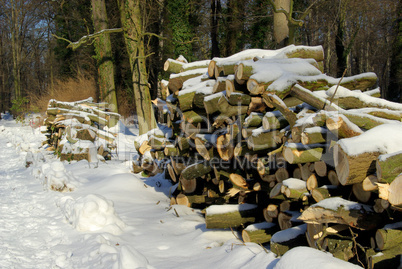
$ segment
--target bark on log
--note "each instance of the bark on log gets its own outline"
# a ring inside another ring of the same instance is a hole
[[[361,183],[367,176],[375,172],[375,162],[380,153],[376,152],[363,153],[356,155],[349,155],[343,150],[341,146],[337,143],[334,147],[334,157],[335,167],[339,182],[343,185],[349,185],[357,183]]]
[[[328,198],[310,207],[303,212],[299,219],[307,223],[335,223],[349,225],[349,226],[363,230],[370,230],[375,228],[383,222],[383,218],[372,210],[369,206],[356,203],[350,204],[352,202],[336,197],[334,198]],[[326,204],[333,202],[334,204],[327,207]]]
[[[211,115],[212,114],[218,111],[219,111],[219,109],[218,102],[221,97],[225,95],[224,94],[223,92],[220,92],[204,97],[204,107],[206,112]]]
[[[251,242],[259,244],[263,244],[269,242],[273,234],[278,231],[278,228],[276,224],[272,223],[262,222],[264,223],[258,223],[247,226],[242,232],[242,238],[244,242]]]
[[[304,145],[300,143],[288,143],[284,145],[283,151],[283,155],[286,161],[292,164],[294,164],[312,162],[320,161],[323,153],[324,151],[325,145],[321,144]]]
[[[311,144],[324,143],[327,141],[327,135],[328,129],[327,129],[323,127],[309,127],[311,128],[306,128],[302,131],[301,136],[301,143],[305,145]]]
[[[370,200],[371,196],[371,192],[369,191],[365,191],[363,188],[363,183],[361,182],[362,183],[357,183],[353,185],[352,190],[353,193],[356,198],[359,202],[366,203]]]
[[[264,101],[266,102],[268,106],[273,106],[281,112],[288,122],[291,128],[295,125],[297,118],[295,113],[290,110],[289,109],[284,103],[283,101],[276,96],[274,95],[264,93],[263,96]]]
[[[376,161],[376,168],[377,178],[378,178],[380,182],[384,182],[391,183],[398,175],[402,173],[402,151],[391,154],[381,155],[380,155]]]
[[[228,117],[230,117],[238,115],[246,114],[248,110],[248,106],[238,105],[234,106],[229,104],[228,100],[227,100],[226,96],[221,96],[218,101],[218,108],[220,112],[224,115]]]
[[[306,223],[301,225],[284,230],[278,232],[273,235],[270,242],[270,248],[272,252],[279,256],[283,255],[292,248],[299,246],[306,246],[308,245],[305,234],[307,227]]]
[[[400,247],[402,244],[402,223],[401,222],[397,223],[391,224],[383,228],[376,231],[375,239],[377,246],[380,250],[384,250],[391,249],[398,246]],[[401,255],[402,253],[402,248],[401,250]]]
[[[235,228],[243,225],[249,223],[255,223],[259,216],[259,210],[257,205],[249,204],[242,204],[240,205],[215,205],[209,206],[206,210],[205,220],[207,229],[214,229]]]
[[[397,207],[401,207],[402,205],[402,194],[401,196],[402,190],[402,174],[401,174],[393,180],[390,184],[386,183],[385,184],[379,183],[377,183],[378,187],[379,187],[378,192],[379,190],[379,198],[389,201],[390,204]]]
[[[169,58],[165,61],[164,68],[163,66],[164,71],[171,73],[180,73],[181,71],[182,66],[186,63]]]
[[[282,134],[280,132],[276,131],[267,132],[265,131],[259,131],[257,132],[253,132],[252,135],[247,138],[247,142],[249,149],[251,149],[255,151],[263,150],[273,148],[277,148],[279,144],[280,143],[281,143]]]
[[[363,133],[363,131],[357,126],[356,125],[349,121],[347,117],[343,115],[332,115],[334,116],[329,116],[326,120],[326,125],[328,129],[329,130],[340,139],[345,138],[357,136]]]
[[[188,180],[192,180],[202,176],[206,174],[211,172],[212,170],[211,166],[203,162],[199,162],[188,166],[181,172],[181,178],[187,179]]]
[[[273,112],[268,112],[263,116],[262,123],[263,129],[268,130],[276,130],[281,129],[285,127],[289,124],[285,117],[284,117],[280,111],[271,111]]]

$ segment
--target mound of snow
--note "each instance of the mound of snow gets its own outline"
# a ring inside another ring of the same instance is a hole
[[[67,192],[75,190],[78,184],[78,181],[70,171],[67,171],[62,162],[58,160],[52,162],[43,164],[40,169],[37,173],[39,177],[42,181],[42,183],[46,189],[63,192]]]
[[[152,269],[155,267],[150,266],[148,261],[146,257],[137,250],[131,247],[123,246],[121,249],[120,254],[119,269],[140,268],[148,269]]]
[[[59,205],[68,222],[76,229],[83,232],[93,232],[97,231],[102,232],[107,232],[116,235],[121,234],[125,224],[115,212],[113,202],[100,195],[90,194],[76,200],[70,196],[62,197],[59,202]]]
[[[345,269],[352,269],[363,268],[358,266],[334,257],[330,253],[326,253],[309,247],[297,247],[292,249],[285,253],[273,269],[297,269],[301,268],[306,269],[336,269],[340,268]]]

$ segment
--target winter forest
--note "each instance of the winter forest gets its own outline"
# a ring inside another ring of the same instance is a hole
[[[354,1],[348,0],[297,0],[277,1],[261,0],[218,0],[204,1],[182,0],[128,1],[134,6],[138,6],[138,14],[124,6],[125,1],[79,1],[9,0],[1,1],[0,30],[1,87],[0,110],[4,111],[23,106],[27,109],[44,111],[48,98],[57,95],[57,89],[63,88],[68,102],[67,88],[82,86],[89,92],[84,94],[93,96],[97,100],[102,99],[102,83],[111,83],[116,95],[119,113],[127,117],[135,111],[135,106],[130,58],[125,41],[126,32],[111,33],[106,39],[109,44],[105,49],[107,56],[101,56],[99,40],[91,39],[77,49],[67,48],[69,42],[76,42],[84,36],[98,32],[103,29],[128,28],[129,24],[124,25],[124,19],[134,15],[140,31],[135,33],[141,46],[144,68],[143,73],[148,81],[152,100],[157,96],[158,81],[169,76],[163,69],[163,64],[166,59],[183,55],[189,62],[217,57],[226,57],[248,48],[277,49],[289,44],[323,45],[325,53],[324,72],[332,77],[341,77],[346,68],[347,76],[368,72],[376,72],[383,99],[401,102],[401,5],[399,1],[383,0]],[[290,22],[283,22],[290,31],[289,37],[275,37],[274,20],[275,4],[287,6]],[[100,75],[104,65],[110,65],[113,71],[106,79]]]
[[[146,269],[199,268],[333,269],[337,268],[402,269],[402,2],[392,0],[130,0],[0,0],[0,268],[81,268]]]

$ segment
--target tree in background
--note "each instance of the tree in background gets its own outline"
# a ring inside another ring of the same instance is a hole
[[[114,71],[113,58],[110,38],[110,34],[102,34],[94,40],[95,57],[97,61],[98,76],[100,95],[100,99],[105,102],[109,103],[109,107],[111,111],[116,112],[118,111],[118,106],[116,96],[115,78]],[[98,32],[102,30],[108,29],[108,21],[107,17],[105,1],[103,0],[91,0],[92,6],[93,21],[94,31]]]
[[[402,3],[399,2],[397,13],[399,16],[395,21],[393,29],[394,29],[395,37],[393,43],[392,50],[390,74],[390,81],[387,94],[385,98],[389,100],[400,102],[402,103],[402,15]]]
[[[145,43],[144,43],[146,34],[145,29],[146,22],[144,6],[144,2],[137,0],[118,0],[124,36],[132,73],[132,79],[134,95],[139,127],[139,133],[143,134],[154,128],[157,126],[152,106],[150,93],[148,83],[148,76],[146,62],[147,55],[145,55]]]

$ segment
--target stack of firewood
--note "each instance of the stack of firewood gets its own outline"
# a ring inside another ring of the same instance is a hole
[[[134,162],[134,171],[145,169],[150,174],[166,170],[166,176],[175,183],[172,193],[171,203],[204,209],[207,229],[234,228],[242,230],[242,239],[247,242],[268,243],[275,254],[282,255],[292,247],[306,245],[331,252],[337,257],[354,262],[361,261],[369,267],[380,268],[382,264],[399,262],[402,239],[402,146],[402,105],[381,99],[379,89],[373,89],[378,78],[374,73],[366,73],[350,77],[333,78],[322,73],[324,56],[322,47],[290,46],[280,50],[247,50],[229,57],[191,63],[170,59],[165,62],[164,70],[171,73],[169,81],[160,83],[166,99],[154,100],[162,128],[141,136],[135,144],[141,158]]]
[[[46,112],[47,116],[44,122],[46,126],[45,134],[46,132],[47,139],[44,143],[48,144],[48,149],[56,152],[59,156],[61,160],[68,160],[68,161],[85,159],[91,162],[97,161],[99,157],[106,159],[110,159],[111,151],[116,147],[115,138],[116,134],[109,129],[116,125],[120,118],[119,114],[107,111],[108,104],[104,103],[94,103],[91,97],[85,100],[74,102],[62,102],[53,99],[49,101],[48,108]]]

